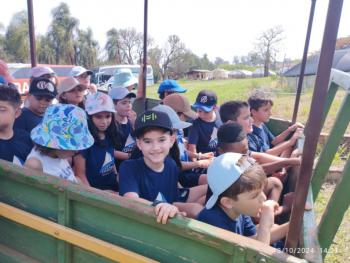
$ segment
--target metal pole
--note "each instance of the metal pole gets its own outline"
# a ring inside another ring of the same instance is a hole
[[[301,165],[296,185],[295,198],[293,203],[288,234],[286,241],[286,246],[291,254],[297,254],[298,241],[300,236],[305,204],[312,174],[312,170],[317,143],[321,129],[322,122],[328,86],[336,41],[342,9],[343,0],[330,0],[329,2],[325,28],[321,50],[313,96],[311,105],[310,114],[308,120],[308,125],[305,131],[305,143],[303,149],[303,153]]]
[[[293,114],[292,119],[292,123],[296,122],[299,105],[302,87],[305,69],[309,44],[313,20],[315,9],[316,0],[312,0],[311,7],[309,16],[308,27],[305,42],[304,51],[301,66],[300,73],[298,81],[297,91],[295,101]]]
[[[144,30],[143,39],[143,61],[142,66],[143,66],[142,70],[143,74],[143,79],[142,88],[143,88],[142,92],[142,96],[144,104],[144,109],[146,110],[147,107],[146,102],[146,94],[147,68],[147,32],[148,26],[147,28],[148,20],[148,0],[145,0],[144,3]]]
[[[33,5],[32,0],[27,0],[28,17],[29,31],[30,45],[30,49],[31,63],[32,67],[35,67],[37,65],[36,56],[36,48],[35,39],[34,22],[33,9]]]

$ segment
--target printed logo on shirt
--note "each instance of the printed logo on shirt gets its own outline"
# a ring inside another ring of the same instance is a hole
[[[24,162],[25,161],[21,160],[22,159],[14,155],[12,163],[20,166],[23,166]]]
[[[100,175],[103,176],[110,174],[112,171],[113,173],[114,165],[114,160],[110,153],[106,152],[105,159],[103,164],[100,170]]]
[[[129,136],[128,136],[123,149],[122,151],[126,153],[130,153],[133,149],[135,145],[135,141],[133,137],[129,134]]]
[[[72,169],[69,164],[67,166],[61,169],[60,169],[59,173],[59,177],[63,179],[65,179],[73,182],[77,182],[76,177],[75,179],[74,173]]]
[[[209,142],[209,146],[208,144],[209,148],[210,148],[215,150],[217,146],[218,142],[217,137],[217,129],[218,131],[217,127],[214,127],[213,131],[211,135],[210,141]]]

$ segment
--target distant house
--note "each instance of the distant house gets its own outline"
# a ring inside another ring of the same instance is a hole
[[[188,79],[197,80],[209,80],[213,78],[212,76],[212,72],[208,70],[194,69],[189,71],[186,74]]]
[[[304,74],[303,84],[303,88],[310,88],[314,87],[318,65],[319,59],[319,54],[308,57],[306,62]],[[332,68],[334,68],[346,72],[350,72],[350,48],[344,48],[346,49],[335,50],[333,59]],[[284,73],[283,76],[286,77],[287,85],[296,89],[297,87],[299,76],[300,74],[301,64],[298,64],[293,67]]]
[[[223,69],[214,69],[212,72],[214,80],[215,79],[228,79],[228,71]]]
[[[264,68],[259,68],[255,70],[252,73],[252,77],[264,77]],[[269,76],[276,76],[276,73],[270,70],[269,71]]]
[[[237,69],[239,70],[235,70],[228,72],[228,77],[231,78],[251,78],[252,76],[252,72],[247,70]]]

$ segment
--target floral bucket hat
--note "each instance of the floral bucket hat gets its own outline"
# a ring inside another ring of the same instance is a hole
[[[110,112],[115,113],[115,111],[113,101],[111,97],[106,94],[102,92],[97,92],[88,95],[85,102],[85,109],[89,116],[100,112]]]
[[[94,142],[94,140],[88,129],[87,120],[85,111],[78,107],[70,104],[56,104],[49,107],[45,113],[42,122],[31,131],[31,138],[34,143],[50,148],[64,150],[77,150],[75,151],[86,149],[92,146]]]

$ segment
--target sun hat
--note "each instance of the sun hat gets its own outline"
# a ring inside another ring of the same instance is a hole
[[[184,114],[186,116],[192,119],[196,119],[197,118],[197,114],[191,109],[191,106],[187,98],[181,94],[177,93],[174,93],[167,96],[163,99],[163,104],[169,106],[176,112],[180,112]]]
[[[38,77],[40,78],[36,78],[30,83],[29,94],[36,96],[47,96],[52,98],[56,97],[57,93],[56,85],[49,79],[47,78]]]
[[[197,109],[201,109],[205,111],[205,112],[209,112],[213,110],[215,105],[217,104],[217,98],[216,94],[212,91],[208,90],[203,90],[198,93],[195,104],[193,104],[193,108]]]
[[[85,109],[89,116],[100,112],[110,112],[115,113],[114,105],[112,100],[111,97],[106,94],[102,92],[97,92],[93,93],[90,93],[87,97],[85,103]]]
[[[164,93],[165,91],[172,92],[183,93],[187,91],[188,90],[184,88],[179,85],[176,81],[171,79],[167,79],[167,80],[162,81],[158,89],[158,94]]]
[[[172,123],[169,117],[166,113],[158,111],[152,110],[147,110],[136,118],[134,126],[134,129],[133,136],[136,137],[141,133],[144,128],[151,127],[158,127],[166,129],[170,131],[173,129]]]
[[[181,121],[179,117],[175,111],[170,107],[166,105],[158,105],[154,107],[153,110],[166,113],[169,117],[172,123],[173,128],[176,129],[183,129],[187,128],[192,125],[192,123]]]
[[[138,81],[134,76],[132,73],[131,69],[127,68],[123,68],[116,70],[116,71],[114,75],[114,81],[112,85],[112,88],[126,88],[132,85],[134,85],[138,83]]]
[[[43,66],[37,66],[32,68],[31,68],[29,72],[30,73],[30,77],[37,78],[47,74],[52,75],[56,73],[49,67]]]
[[[83,88],[83,89],[87,89],[86,85],[80,83],[76,78],[72,77],[68,77],[59,82],[58,89],[58,95],[60,95],[65,92],[67,92],[79,86]]]
[[[242,154],[229,152],[230,153],[225,153],[215,158],[211,164],[208,168],[207,172],[207,176],[208,184],[213,194],[209,199],[206,204],[206,208],[209,209],[213,207],[216,204],[218,197],[234,183],[238,180],[244,171],[241,167],[237,164],[239,160],[243,155]]]
[[[64,150],[83,150],[93,146],[94,140],[89,131],[87,123],[87,117],[85,111],[78,107],[70,104],[55,104],[48,107],[44,114],[42,122],[31,131],[31,138],[34,143],[50,148]]]
[[[94,73],[90,70],[87,70],[87,69],[81,66],[76,66],[72,68],[70,72],[70,76],[72,77],[76,77],[81,75],[85,73],[89,74],[87,75],[91,75]]]
[[[132,92],[129,92],[129,90],[125,88],[121,87],[116,87],[109,90],[108,95],[114,100],[119,100],[123,99],[127,97],[134,98],[136,97],[136,94]]]

